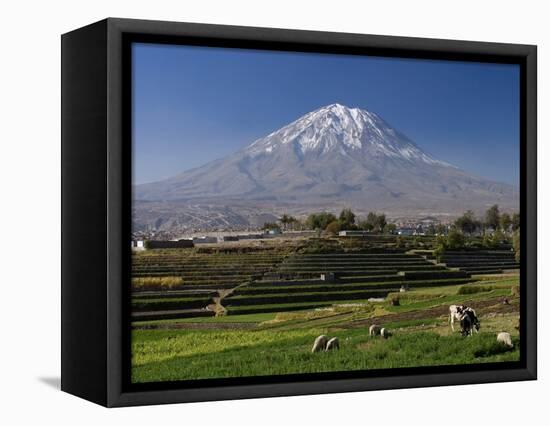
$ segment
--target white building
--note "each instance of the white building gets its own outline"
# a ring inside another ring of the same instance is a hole
[[[132,240],[131,243],[131,248],[134,250],[145,250],[145,245],[143,240]]]

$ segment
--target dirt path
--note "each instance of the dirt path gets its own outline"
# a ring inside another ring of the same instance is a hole
[[[409,320],[437,318],[448,315],[449,311],[448,304],[431,308],[407,312],[383,315],[378,317],[361,320],[352,321],[346,324],[339,324],[337,328],[347,329],[368,327],[373,324],[382,324],[385,322],[410,321]],[[517,303],[506,305],[502,304],[502,297],[498,297],[482,301],[473,300],[464,302],[464,304],[473,308],[480,318],[488,314],[497,313],[508,313],[519,312],[519,307]]]
[[[209,309],[210,309],[216,312],[216,316],[222,316],[226,314],[226,309],[222,303],[224,298],[230,295],[237,289],[248,284],[249,283],[243,283],[230,289],[224,289],[218,291],[219,296],[213,298],[214,304],[209,305]]]
[[[232,290],[219,290],[218,292],[218,296],[213,297],[212,299],[213,303],[208,305],[208,309],[214,312],[216,316],[222,316],[226,314],[225,309],[221,303],[221,301],[227,292]]]

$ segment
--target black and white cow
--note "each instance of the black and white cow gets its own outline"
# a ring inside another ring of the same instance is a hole
[[[467,312],[475,319],[477,326],[473,326],[473,330],[477,332],[479,331],[479,322],[476,313],[474,309],[466,306],[467,305],[451,305],[449,308],[449,321],[451,328],[453,332],[455,331],[454,326],[454,320],[461,322],[464,316]]]
[[[454,326],[454,322],[455,320],[460,321],[462,317],[463,312],[466,307],[467,306],[461,305],[450,305],[449,310],[449,322],[451,326],[451,328],[453,332],[455,331]]]
[[[462,315],[460,321],[461,328],[461,332],[462,336],[472,335],[474,331],[479,332],[480,327],[480,323],[476,315],[474,310],[471,308],[466,308],[462,311]]]

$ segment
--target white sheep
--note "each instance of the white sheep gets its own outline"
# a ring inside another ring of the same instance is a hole
[[[312,349],[312,353],[318,352],[322,350],[326,347],[327,343],[328,340],[326,335],[319,335],[315,340]]]
[[[507,332],[499,332],[497,336],[497,342],[498,342],[505,345],[510,348],[514,348],[512,347],[514,346],[511,339],[511,335]]]
[[[339,350],[339,341],[337,337],[332,337],[326,344],[325,352],[326,351],[333,350]]]
[[[381,328],[381,327],[375,324],[374,324],[370,326],[369,331],[369,336],[373,337],[380,334]]]
[[[381,336],[385,339],[390,338],[392,334],[389,330],[385,328],[381,328],[380,333]]]

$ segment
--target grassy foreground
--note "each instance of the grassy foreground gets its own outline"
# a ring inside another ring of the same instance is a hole
[[[396,330],[394,336],[388,340],[368,337],[367,329],[339,330],[330,332],[326,329],[210,330],[133,330],[133,382],[144,382],[254,376],[406,367],[480,363],[519,360],[519,337],[514,336],[515,347],[511,351],[496,342],[494,332],[489,330],[465,339],[458,334],[444,335],[437,328],[415,331],[418,321],[393,325],[407,328]],[[340,338],[341,351],[314,353],[309,352],[314,338],[323,333]],[[511,323],[516,319],[502,317],[502,321],[507,320]],[[422,327],[431,327],[425,320]],[[496,330],[501,324],[495,324]]]

